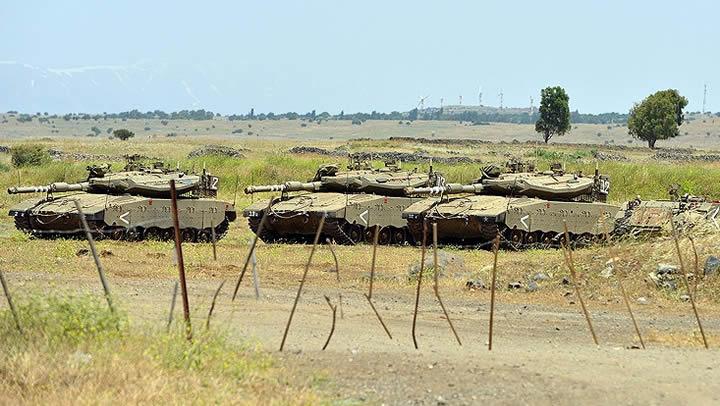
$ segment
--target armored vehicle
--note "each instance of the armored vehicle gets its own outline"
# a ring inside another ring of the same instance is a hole
[[[619,236],[669,235],[672,231],[672,221],[680,231],[708,226],[715,230],[720,230],[718,214],[720,213],[720,202],[712,201],[702,197],[685,194],[681,196],[677,194],[677,188],[671,187],[670,191],[671,199],[667,200],[642,200],[638,197],[631,201],[624,203],[621,211],[616,215],[616,223],[615,234]]]
[[[327,215],[322,233],[323,240],[329,238],[341,244],[354,244],[367,239],[375,228],[379,226],[379,244],[402,244],[409,241],[410,236],[406,220],[400,215],[404,209],[422,198],[405,195],[406,187],[427,187],[441,182],[442,177],[431,170],[429,174],[401,170],[400,165],[393,162],[386,162],[385,168],[373,169],[366,163],[353,161],[346,171],[339,171],[336,165],[322,166],[310,182],[300,182],[292,181],[277,185],[249,186],[244,191],[249,194],[263,192],[280,192],[280,196],[269,205],[267,201],[258,201],[246,208],[243,212],[252,230],[257,233],[263,214],[268,217],[259,237],[265,242],[282,241],[306,241],[312,238],[317,229],[321,216]]]
[[[409,195],[433,195],[410,206],[403,211],[403,218],[407,219],[414,240],[419,241],[422,237],[425,222],[437,222],[439,240],[444,242],[465,245],[481,245],[489,243],[499,234],[504,245],[513,248],[532,246],[558,246],[566,223],[571,239],[577,243],[588,243],[613,230],[615,217],[621,207],[606,203],[610,180],[596,171],[594,177],[586,177],[581,174],[567,174],[560,166],[554,166],[551,171],[539,172],[520,172],[500,174],[497,167],[485,167],[481,178],[469,185],[449,184],[433,188],[406,188]]]
[[[215,239],[221,239],[227,231],[230,223],[236,219],[234,204],[217,200],[218,178],[204,170],[200,175],[186,174],[179,171],[170,171],[160,168],[135,167],[130,171],[111,173],[108,166],[88,167],[89,175],[85,182],[73,183],[56,182],[46,186],[14,187],[8,189],[9,194],[30,193],[46,193],[44,197],[26,200],[12,207],[8,214],[14,217],[17,228],[36,237],[47,238],[81,236],[83,232],[75,201],[79,201],[91,231],[96,237],[136,241],[146,239],[168,240],[173,238],[173,231],[169,181],[174,178],[176,186],[181,234],[184,241],[193,242],[211,242],[214,227]]]

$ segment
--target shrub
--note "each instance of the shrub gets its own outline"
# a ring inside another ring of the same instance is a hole
[[[114,130],[113,133],[114,138],[120,139],[120,140],[124,141],[130,138],[134,137],[134,133],[126,129],[117,129],[119,130]]]
[[[48,163],[51,159],[49,154],[45,148],[39,145],[29,144],[17,145],[11,149],[11,158],[13,166],[17,167],[32,166],[36,166]]]

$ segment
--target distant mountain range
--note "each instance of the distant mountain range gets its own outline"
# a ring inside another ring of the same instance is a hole
[[[27,112],[48,111],[52,113],[81,112],[118,112],[136,108],[142,110],[152,110],[160,106],[176,110],[206,107],[201,100],[225,101],[217,87],[195,72],[186,76],[194,78],[192,83],[179,75],[177,71],[168,69],[166,65],[157,65],[140,62],[132,65],[97,65],[60,69],[36,66],[18,61],[0,61],[0,92],[3,96],[0,102],[0,109]]]

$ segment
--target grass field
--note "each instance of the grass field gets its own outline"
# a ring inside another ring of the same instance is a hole
[[[195,344],[187,344],[178,330],[166,335],[162,329],[172,285],[177,273],[172,261],[172,243],[100,241],[97,248],[113,253],[102,259],[112,285],[121,292],[117,301],[124,314],[117,320],[103,309],[92,259],[76,254],[88,243],[75,240],[48,241],[31,239],[15,230],[10,218],[0,215],[0,266],[8,275],[29,333],[24,339],[15,334],[9,313],[3,309],[0,321],[0,344],[9,350],[0,355],[0,403],[104,403],[122,396],[133,403],[156,402],[182,403],[188,396],[201,396],[204,403],[322,403],[334,398],[357,401],[353,380],[337,392],[313,360],[324,359],[331,376],[346,367],[350,376],[356,373],[347,359],[363,359],[355,353],[359,343],[339,337],[341,349],[326,356],[313,351],[308,357],[268,354],[268,342],[274,347],[277,333],[284,320],[311,247],[303,245],[259,245],[257,253],[267,297],[248,308],[231,304],[228,291],[243,264],[252,235],[243,218],[233,223],[227,237],[218,244],[220,258],[213,262],[209,245],[187,244],[183,247],[192,293],[192,312],[198,334]],[[583,145],[542,146],[521,144],[451,145],[382,140],[304,139],[289,137],[141,137],[125,142],[92,137],[68,137],[55,134],[48,138],[7,138],[0,143],[10,146],[30,142],[72,153],[107,155],[116,170],[122,167],[122,154],[138,153],[187,168],[207,168],[221,178],[220,199],[234,201],[236,185],[278,183],[291,179],[307,180],[322,163],[343,161],[318,155],[294,155],[287,152],[294,145],[309,145],[332,149],[342,146],[351,151],[420,151],[439,156],[465,155],[500,165],[512,157],[534,160],[541,167],[560,159],[569,169],[592,173],[596,164],[592,151],[619,152],[614,148]],[[685,290],[659,290],[646,279],[659,263],[678,263],[671,238],[653,240],[621,242],[612,251],[598,246],[576,251],[575,258],[588,306],[601,319],[602,339],[621,347],[632,338],[624,322],[616,321],[625,309],[615,283],[599,275],[611,255],[616,257],[632,302],[644,297],[650,304],[640,309],[649,344],[666,348],[697,348],[699,343],[685,303],[680,299]],[[515,328],[522,328],[520,352],[532,352],[550,337],[536,327],[567,318],[564,312],[579,315],[572,289],[561,281],[568,275],[560,250],[531,250],[499,254],[498,300],[521,315],[527,306],[539,306],[536,323],[511,325],[506,307],[506,343],[515,337]],[[686,192],[720,198],[720,162],[672,163],[654,160],[649,150],[640,148],[620,150],[628,162],[599,162],[601,172],[612,177],[611,202],[619,202],[636,197],[665,199],[668,184],[679,183]],[[328,292],[346,291],[348,297],[366,289],[371,246],[337,246],[343,274],[340,285],[328,270],[334,266],[329,250],[321,246],[311,268],[306,319],[299,319],[293,348],[305,348],[306,341],[323,340],[326,326],[317,334],[318,320],[327,321],[327,307],[321,297]],[[416,285],[408,276],[408,268],[420,259],[418,247],[379,247],[376,291],[394,329],[407,328],[407,311]],[[492,259],[490,251],[444,248],[446,252],[461,257],[464,265],[439,281],[452,309],[463,309],[459,324],[467,330],[475,328],[478,303],[487,303],[489,292],[467,290],[464,282],[475,277],[489,282]],[[9,154],[0,153],[0,187],[83,180],[86,165],[104,160],[65,160],[36,167],[12,168]],[[710,319],[707,329],[713,347],[718,345],[718,319],[714,316],[720,308],[720,278],[703,278],[699,283],[696,297],[701,313]],[[201,327],[213,291],[222,280],[228,281],[219,306],[221,311],[217,329],[206,335]],[[247,149],[244,159],[213,156],[187,159],[189,151],[206,144],[220,144]],[[479,176],[479,165],[435,165],[450,181],[467,182]],[[695,235],[701,267],[705,257],[720,253],[720,235],[710,234]],[[539,271],[549,276],[537,292],[506,288],[511,282],[526,283]],[[357,335],[377,336],[359,323],[366,314],[350,315],[347,329]],[[365,347],[368,363],[384,361],[386,348],[374,342]],[[0,194],[0,212],[30,196]],[[445,353],[447,345],[441,344],[434,350],[451,357],[460,369],[469,357]],[[690,271],[695,272],[688,239],[680,243]],[[569,340],[579,347],[588,340],[583,331]],[[252,201],[241,192],[236,196],[239,210]],[[403,164],[426,172],[429,162]],[[391,372],[374,380],[393,383]],[[425,358],[409,356],[427,369]],[[109,323],[120,323],[120,328],[107,329]],[[471,391],[477,383],[468,379],[467,386]],[[255,345],[250,332],[263,342]],[[498,369],[512,361],[514,352]],[[431,312],[433,320],[445,321]]]
[[[48,123],[38,123],[37,119],[27,123],[19,123],[13,118],[0,113],[0,139],[7,138],[75,137],[85,139],[95,125],[102,131],[97,138],[108,137],[107,129],[127,128],[134,132],[138,140],[165,138],[170,132],[181,138],[186,136],[194,138],[222,138],[239,142],[249,142],[253,140],[292,140],[299,143],[305,140],[326,141],[365,138],[380,140],[392,137],[420,137],[429,138],[474,139],[496,142],[529,141],[541,141],[540,135],[535,132],[533,125],[490,123],[486,125],[475,125],[453,121],[414,121],[409,125],[395,121],[367,121],[361,125],[354,125],[348,120],[341,121],[305,122],[298,120],[256,121],[228,121],[219,119],[206,121],[173,120],[164,125],[158,120],[74,120],[66,121],[60,118]],[[555,138],[550,142],[609,145],[632,147],[647,147],[646,143],[634,139],[627,134],[627,127],[619,124],[606,125],[594,124],[574,124],[570,132],[564,136]],[[680,136],[670,140],[658,142],[657,147],[692,147],[702,149],[720,149],[720,118],[713,116],[693,116],[680,127]]]

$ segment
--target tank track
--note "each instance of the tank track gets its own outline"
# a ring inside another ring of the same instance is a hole
[[[174,231],[171,229],[159,229],[157,234],[153,235],[146,230],[136,230],[119,227],[111,228],[105,228],[103,224],[97,224],[89,221],[89,226],[95,239],[105,239],[131,241],[140,241],[149,240],[170,241],[174,239]],[[60,238],[71,239],[85,239],[85,234],[82,230],[64,231],[41,230],[33,228],[28,216],[16,216],[15,223],[17,229],[35,238],[44,239],[56,239]],[[201,230],[193,228],[180,229],[185,242],[195,242],[204,243],[211,242],[212,238],[212,230],[208,227]],[[218,241],[225,237],[229,229],[229,221],[226,219],[215,227],[215,239]]]
[[[360,241],[355,241],[342,229],[345,224],[341,224],[339,220],[334,219],[326,220],[323,229],[323,234],[327,237],[339,244],[346,245],[353,245]]]
[[[266,243],[270,243],[277,242],[280,238],[274,232],[264,229],[262,235],[259,235],[260,240]],[[249,227],[253,233],[257,235],[261,219],[262,218],[254,217],[248,217],[248,223]]]

